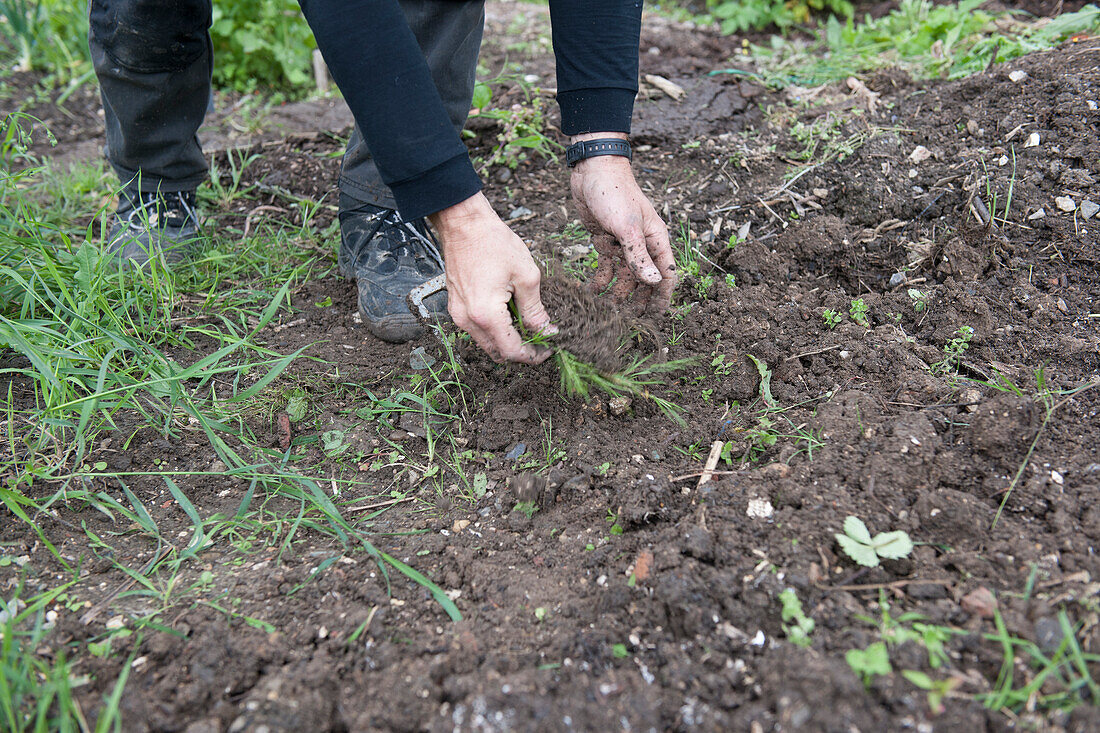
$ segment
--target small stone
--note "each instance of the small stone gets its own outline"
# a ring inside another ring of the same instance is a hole
[[[749,500],[746,513],[748,517],[756,519],[769,519],[774,513],[774,507],[768,499],[754,498]]]
[[[911,179],[916,178],[918,175],[918,171],[915,169],[910,169],[908,172],[908,177]]]
[[[1056,470],[1052,470],[1050,475],[1052,482],[1058,485],[1064,485],[1064,478],[1063,474]]]
[[[1002,167],[1006,165],[1009,161],[1008,155],[1003,155],[997,159],[997,164]]]
[[[995,597],[989,589],[983,586],[977,588],[964,596],[961,601],[960,604],[963,609],[972,615],[984,618],[993,618],[997,607],[997,602]]]
[[[912,598],[919,600],[936,600],[948,597],[948,594],[946,587],[938,583],[915,583],[906,587],[906,594]]]
[[[535,213],[530,209],[524,206],[518,206],[511,211],[508,218],[511,219],[517,219],[531,216]]]
[[[1081,203],[1079,210],[1081,217],[1086,220],[1091,218],[1100,212],[1100,205],[1093,201],[1087,199]]]
[[[1055,304],[1057,309],[1062,313],[1068,315],[1069,311],[1067,304],[1063,298],[1058,298]]]
[[[122,615],[116,615],[108,620],[105,625],[107,629],[115,630],[125,627],[124,619]]]
[[[843,360],[848,360],[851,356],[850,351],[846,350],[841,350],[839,353],[839,357]]]
[[[969,134],[976,137],[978,135],[980,128],[977,122],[971,119],[966,123],[967,130]]]
[[[1035,640],[1042,651],[1049,653],[1056,651],[1062,644],[1064,637],[1063,631],[1060,623],[1055,617],[1045,616],[1038,619],[1034,625]]]
[[[829,192],[827,188],[814,188],[812,191],[814,196],[819,199],[823,199],[827,197]]]
[[[505,454],[505,459],[510,460],[515,460],[522,456],[526,451],[526,446],[524,442],[519,442]]]
[[[630,407],[632,403],[631,398],[624,396],[618,396],[609,400],[608,404],[608,408],[611,414],[617,416],[623,415]]]
[[[768,465],[761,470],[765,475],[772,476],[779,478],[786,478],[790,473],[790,467],[784,463],[775,462]]]
[[[896,272],[891,275],[889,282],[889,287],[895,287],[902,284],[906,281],[906,274],[903,272]]]
[[[960,404],[969,412],[975,412],[978,408],[981,398],[981,393],[979,389],[973,387],[969,387],[962,390],[960,394]]]
[[[1046,216],[1045,209],[1041,208],[1037,210],[1037,211],[1027,217],[1030,220],[1038,220],[1043,218]]]
[[[1060,210],[1064,212],[1072,212],[1076,209],[1076,205],[1072,198],[1064,196],[1055,197],[1055,203]]]
[[[1095,100],[1087,100],[1087,105],[1089,109],[1094,111],[1100,109],[1100,108]]]
[[[918,145],[910,154],[907,159],[914,163],[920,163],[932,157],[932,152],[926,147],[922,145]]]
[[[409,361],[411,369],[418,370],[428,369],[436,363],[435,357],[427,353],[424,346],[420,346],[413,349],[410,353]]]
[[[465,529],[471,524],[470,520],[464,519],[458,519],[453,523],[452,530],[456,534],[461,532]]]
[[[1026,71],[1017,69],[1010,72],[1009,77],[1010,80],[1015,83],[1019,83],[1027,79],[1028,75]]]
[[[1032,132],[1029,136],[1024,146],[1024,148],[1038,147],[1040,144],[1040,135],[1036,132]]]

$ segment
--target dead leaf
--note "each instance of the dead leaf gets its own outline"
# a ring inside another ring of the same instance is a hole
[[[870,114],[874,114],[877,110],[879,94],[870,90],[864,83],[855,77],[849,77],[845,83],[854,94],[859,97],[865,107]]]

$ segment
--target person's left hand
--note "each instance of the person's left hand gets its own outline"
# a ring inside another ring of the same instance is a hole
[[[624,157],[607,155],[582,160],[572,170],[571,189],[583,223],[592,236],[598,255],[597,271],[592,282],[592,289],[600,293],[615,279],[613,295],[619,303],[632,297],[632,302],[640,311],[661,312],[668,308],[678,280],[667,227],[638,185],[631,170],[630,161]],[[573,141],[603,137],[626,137],[617,133],[593,133],[574,137]]]

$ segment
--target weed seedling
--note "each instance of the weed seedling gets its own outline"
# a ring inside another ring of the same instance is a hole
[[[954,337],[944,345],[944,360],[933,365],[932,372],[939,374],[947,374],[956,371],[964,354],[969,348],[974,332],[973,328],[968,326],[961,326],[955,333]]]
[[[916,670],[902,670],[902,676],[919,688],[926,691],[929,708],[933,715],[940,715],[944,710],[943,700],[962,682],[959,678],[953,677],[942,680],[935,680],[923,672]]]
[[[877,675],[890,675],[893,671],[889,658],[887,647],[883,641],[873,643],[863,650],[857,649],[850,650],[846,653],[845,658],[850,667],[861,679],[865,686],[869,686],[873,677]]]
[[[791,588],[787,588],[779,594],[779,600],[781,604],[781,617],[783,624],[783,629],[789,640],[796,645],[807,647],[811,645],[810,635],[815,627],[815,622],[805,615],[800,601],[795,591]]]
[[[833,330],[840,324],[843,319],[843,315],[835,310],[829,309],[824,309],[822,312],[822,316],[824,323],[829,330]]]
[[[877,567],[880,563],[880,559],[895,559],[907,557],[915,546],[905,531],[896,531],[881,533],[872,537],[865,523],[857,517],[849,515],[844,522],[844,532],[835,534],[836,540],[848,556],[859,564],[868,567]]]
[[[534,501],[528,501],[526,502],[519,502],[514,506],[513,511],[515,511],[525,515],[529,519],[533,518],[533,514],[540,510]]]
[[[914,309],[917,313],[923,312],[927,307],[927,302],[928,294],[919,290],[911,287],[907,292],[910,299],[912,300]]]
[[[854,322],[865,328],[870,328],[868,316],[869,309],[863,298],[856,298],[851,301],[849,313]]]

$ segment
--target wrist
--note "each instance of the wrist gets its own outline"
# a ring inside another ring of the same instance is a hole
[[[481,191],[472,196],[460,202],[428,216],[428,219],[445,246],[449,240],[454,239],[461,232],[481,222],[500,220],[488,200]]]
[[[626,141],[630,138],[627,133],[619,132],[589,132],[570,136],[570,142],[573,143],[589,140],[614,138]]]

